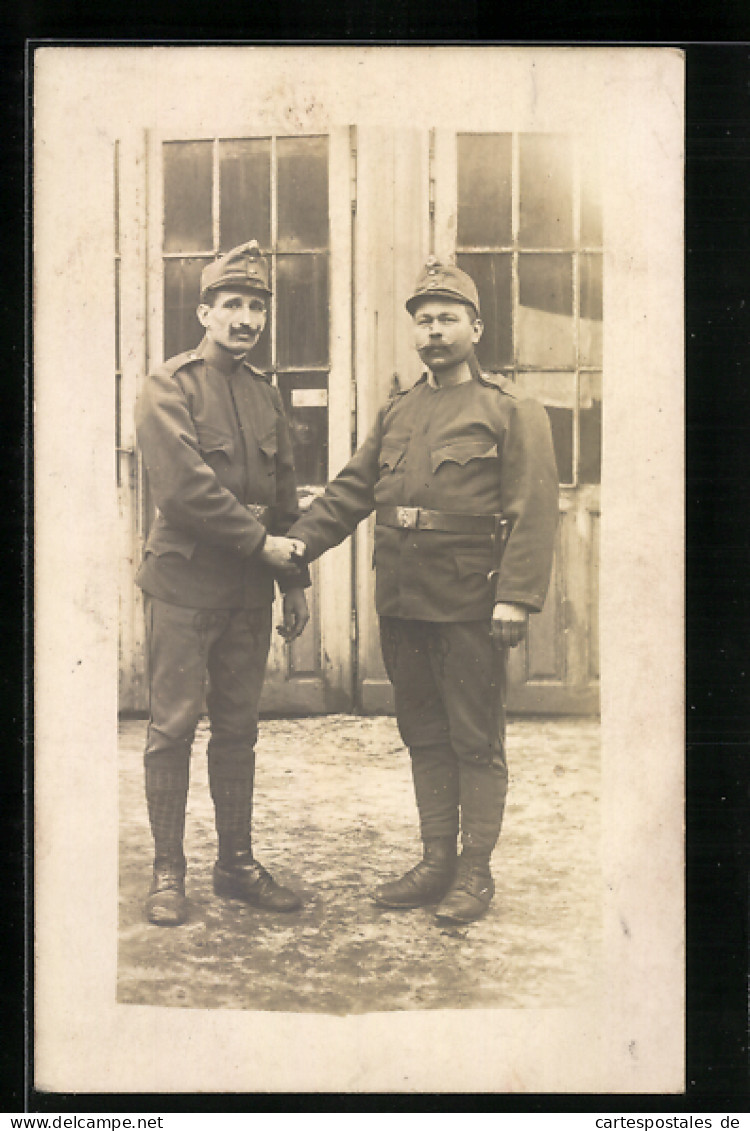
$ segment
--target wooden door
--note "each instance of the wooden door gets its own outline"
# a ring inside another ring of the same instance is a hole
[[[357,418],[357,441],[363,441],[381,404],[396,390],[410,387],[421,373],[421,364],[412,346],[409,319],[403,304],[413,286],[416,271],[429,253],[429,137],[422,131],[369,128],[358,131],[355,266],[355,291]],[[373,543],[374,515],[358,527],[356,535],[356,567],[357,705],[366,712],[390,712],[393,705],[392,690],[383,667],[374,597]]]

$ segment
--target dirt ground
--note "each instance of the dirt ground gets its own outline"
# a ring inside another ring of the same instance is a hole
[[[601,916],[599,857],[599,728],[597,720],[520,719],[509,723],[508,750],[511,782],[503,835],[492,859],[497,894],[486,918],[465,928],[439,929],[429,908],[400,912],[379,909],[369,897],[377,882],[399,875],[419,858],[419,844],[409,765],[392,717],[332,717],[262,720],[257,762],[254,828],[255,854],[278,879],[296,888],[306,901],[301,912],[279,917],[213,895],[210,881],[216,841],[204,758],[208,730],[201,725],[194,748],[186,836],[189,921],[178,929],[155,928],[144,920],[142,908],[150,879],[151,847],[142,782],[143,721],[121,723],[120,802],[120,911],[118,1000],[124,1003],[341,1014],[411,1009],[556,1007],[580,1004],[598,989]]]

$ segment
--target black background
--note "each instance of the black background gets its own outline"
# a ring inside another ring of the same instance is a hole
[[[748,877],[750,826],[748,822],[750,527],[750,27],[746,3],[722,4],[720,12],[688,13],[677,30],[658,3],[587,11],[580,6],[508,16],[480,0],[467,0],[463,5],[404,3],[392,11],[366,0],[354,12],[326,3],[291,4],[281,0],[275,7],[243,6],[228,15],[215,8],[181,6],[182,26],[174,28],[154,5],[129,4],[127,20],[97,4],[33,3],[0,17],[0,83],[3,111],[3,157],[0,163],[0,292],[3,314],[2,574],[0,674],[4,720],[0,750],[0,885],[2,937],[0,972],[0,1111],[40,1113],[353,1110],[538,1112],[744,1112],[750,1095],[748,1067]],[[34,41],[267,41],[292,27],[298,40],[345,42],[459,42],[671,44],[685,48],[687,61],[686,194],[687,495],[687,855],[688,1007],[687,1090],[685,1096],[250,1096],[44,1095],[31,1090],[30,954],[31,948],[30,858],[24,869],[24,819],[30,817],[31,729],[31,542],[29,401],[31,373],[24,375],[32,305],[26,265],[30,230],[21,223],[29,204],[24,186],[30,171],[25,120],[29,96],[23,77]]]

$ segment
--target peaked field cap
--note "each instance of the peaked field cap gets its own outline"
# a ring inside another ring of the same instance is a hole
[[[269,284],[269,272],[267,260],[261,255],[257,240],[252,240],[231,250],[223,256],[205,267],[201,275],[201,295],[216,289],[240,287],[268,295],[272,293]]]
[[[470,304],[479,316],[480,310],[479,298],[477,288],[470,276],[453,264],[443,264],[436,257],[430,256],[418,277],[414,291],[405,304],[407,311],[412,315],[420,300],[427,298],[448,298]]]

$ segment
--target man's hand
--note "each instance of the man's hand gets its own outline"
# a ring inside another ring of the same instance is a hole
[[[526,636],[528,624],[528,610],[523,606],[515,604],[498,602],[493,609],[491,625],[491,635],[497,643],[509,648],[516,646]]]
[[[277,626],[278,633],[289,643],[301,634],[309,621],[309,612],[304,590],[300,588],[294,588],[283,595],[283,623]]]
[[[279,572],[291,572],[299,567],[305,550],[304,543],[297,539],[291,539],[281,536],[275,536],[268,534],[263,546],[258,555],[261,560],[272,569]]]

